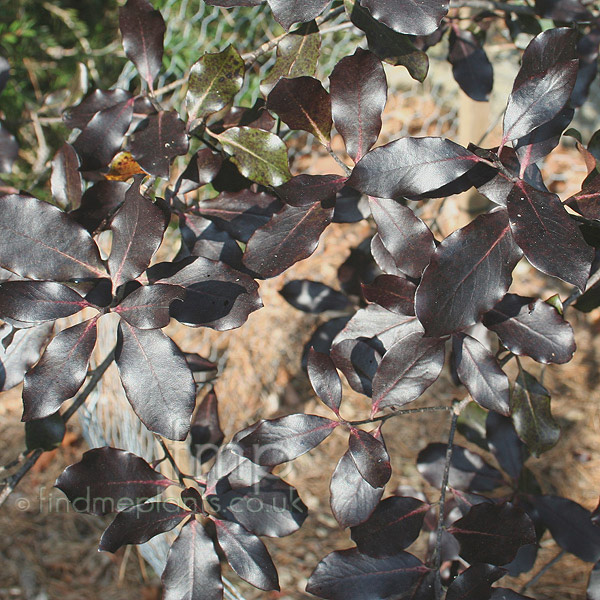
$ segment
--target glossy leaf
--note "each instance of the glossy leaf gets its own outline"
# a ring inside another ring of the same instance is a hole
[[[152,257],[160,245],[166,225],[164,212],[150,200],[142,196],[139,191],[139,184],[134,183],[126,193],[125,201],[113,219],[111,225],[113,236],[111,251],[108,261],[108,266],[115,288],[126,282],[137,278],[147,267]]]
[[[469,224],[450,235],[436,249],[417,289],[415,303],[416,313],[428,336],[440,336],[458,331],[475,323],[503,297],[512,282],[512,271],[521,256],[521,252],[513,240],[506,212],[502,210],[481,215]]]
[[[595,220],[600,220],[600,171],[594,169],[583,182],[581,191],[568,198],[565,202],[567,206],[588,219]]]
[[[130,125],[133,115],[133,98],[97,112],[72,144],[80,158],[81,164],[80,171],[92,171],[102,169],[108,165],[120,149],[125,135]]]
[[[288,165],[287,148],[284,143],[279,137],[271,133],[249,127],[233,127],[219,135],[219,139],[233,162],[239,169],[241,174],[254,182],[268,186],[279,186],[291,178]]]
[[[376,347],[377,343],[370,343],[357,339],[346,339],[335,345],[331,350],[331,356],[337,368],[343,373],[352,389],[361,394],[372,397],[373,391],[372,387],[374,378],[381,360],[381,354]]]
[[[321,202],[326,202],[334,200],[338,191],[342,189],[347,179],[338,175],[315,175],[301,174],[294,177],[284,184],[278,187],[275,191],[280,198],[287,204],[298,207],[313,204],[318,201]]]
[[[275,18],[286,30],[290,28],[293,23],[304,23],[313,20],[322,13],[325,8],[329,3],[329,0],[308,0],[289,2],[289,0],[267,0]]]
[[[124,89],[118,88],[109,90],[95,89],[81,101],[78,105],[68,108],[62,115],[62,119],[66,126],[72,129],[76,128],[83,130],[96,113],[109,108],[126,101],[132,98],[132,94]]]
[[[334,208],[324,208],[321,203],[317,202],[311,205],[298,207],[287,205],[280,211],[265,225],[256,230],[248,241],[243,260],[245,266],[266,279],[278,275],[297,262],[308,257],[316,250],[321,234],[331,222]]]
[[[84,383],[90,358],[95,345],[97,336],[96,319],[91,319],[64,330],[55,336],[46,349],[35,367],[27,372],[24,379],[23,398],[24,410],[22,420],[30,420],[48,416],[56,412],[64,401],[74,396]]]
[[[171,485],[171,481],[155,470],[143,459],[129,452],[109,447],[94,448],[84,453],[81,461],[66,468],[57,480],[55,486],[65,493],[76,511],[99,515],[109,514],[141,503],[158,494]]]
[[[349,446],[350,457],[353,459],[360,474],[371,486],[375,488],[384,486],[390,478],[392,470],[390,463],[390,458],[383,442],[367,432],[353,427],[350,429]]]
[[[343,59],[337,63],[330,77],[331,102],[333,119],[337,130],[345,141],[347,154],[357,163],[377,140],[382,126],[381,116],[387,100],[387,81],[383,67],[379,59],[373,53],[358,48],[354,54]]]
[[[192,452],[202,465],[216,455],[216,448],[221,445],[224,439],[224,435],[221,429],[220,424],[218,410],[218,402],[216,393],[211,389],[204,397],[197,409],[192,421],[190,433],[191,440],[190,440]]]
[[[337,311],[344,310],[348,307],[350,303],[348,298],[340,292],[322,283],[309,280],[303,279],[301,280],[293,280],[285,284],[280,292],[284,299],[295,308],[304,312],[316,314],[331,310]]]
[[[477,504],[470,509],[466,516],[456,521],[448,528],[448,532],[458,539],[460,544],[460,556],[470,563],[480,562],[503,566],[513,560],[520,546],[536,542],[535,532],[532,521],[524,511],[508,502],[500,505],[487,503]]]
[[[339,414],[339,409],[342,398],[342,389],[341,380],[337,372],[334,364],[330,357],[326,354],[318,352],[311,348],[308,353],[307,369],[310,382],[316,394],[334,413]]]
[[[361,554],[357,548],[331,552],[318,564],[309,579],[306,589],[309,593],[328,600],[398,600],[410,597],[430,571],[421,561],[411,554],[404,552],[388,557],[376,558]]]
[[[81,206],[69,214],[76,222],[80,224],[89,232],[93,234],[100,230],[106,229],[109,221],[113,215],[124,202],[126,193],[130,187],[127,183],[120,181],[114,181],[102,180],[97,182],[87,189],[84,193],[81,200]]]
[[[367,301],[376,303],[388,310],[404,315],[414,315],[414,297],[416,289],[416,285],[406,279],[393,275],[381,275],[376,278],[372,284],[368,285],[363,284],[363,296]]]
[[[66,423],[61,415],[58,411],[44,418],[25,422],[25,440],[27,451],[39,449],[46,451],[50,451],[59,447],[62,443],[66,430]]]
[[[294,414],[275,419],[263,421],[255,430],[238,441],[236,452],[262,466],[272,466],[293,460],[311,450],[328,437],[339,423],[326,418],[315,415]]]
[[[369,203],[373,217],[378,227],[378,234],[383,244],[394,260],[397,267],[411,277],[419,278],[428,264],[435,249],[434,236],[422,220],[417,217],[411,209],[394,200],[369,197]]]
[[[478,160],[471,152],[449,140],[442,138],[429,137],[419,138],[405,137],[371,150],[357,163],[348,182],[349,185],[368,195],[383,198],[396,198],[400,196],[415,196],[438,188],[454,180],[474,166]]]
[[[505,570],[491,565],[483,564],[475,564],[464,571],[449,585],[447,593],[446,600],[490,600],[492,592],[491,584],[498,580],[505,574]]]
[[[330,353],[331,345],[333,340],[347,324],[350,319],[346,316],[333,318],[327,321],[317,327],[304,347],[303,351],[301,364],[305,371],[307,367],[307,359],[308,351],[312,348],[319,352]]]
[[[218,542],[223,551],[228,562],[236,573],[243,579],[255,587],[262,590],[279,590],[277,571],[266,548],[260,539],[235,522],[214,519]]]
[[[182,194],[186,194],[209,183],[215,178],[219,171],[223,162],[221,155],[208,148],[204,148],[195,153],[188,165],[177,181],[175,188],[175,193]]]
[[[231,268],[224,263],[202,257],[191,257],[179,263],[164,263],[168,269],[167,273],[159,274],[159,282],[185,287],[186,295],[183,302],[176,302],[171,305],[171,316],[186,325],[210,327],[220,331],[240,327],[247,319],[249,314],[262,306],[258,291],[258,285],[250,276]]]
[[[122,546],[130,544],[143,544],[157,535],[172,530],[185,518],[190,515],[190,512],[171,502],[149,502],[130,507],[118,513],[114,520],[104,532],[100,541],[99,550],[115,553]]]
[[[466,491],[489,491],[501,486],[504,482],[500,472],[485,462],[481,456],[455,444],[450,464],[449,478],[448,483],[450,487]],[[446,453],[446,444],[438,443],[431,443],[419,453],[417,460],[417,469],[429,484],[439,489],[442,483]]]
[[[556,542],[561,548],[587,562],[597,562],[600,558],[600,529],[592,525],[590,512],[574,501],[557,496],[547,495],[534,496],[533,502],[543,523],[547,526]]]
[[[187,154],[189,143],[185,130],[185,123],[179,119],[176,111],[160,111],[157,114],[150,115],[143,129],[136,131],[131,146],[131,153],[140,166],[149,174],[164,178],[168,178],[170,165],[176,156]]]
[[[78,208],[81,202],[83,182],[79,169],[80,163],[74,148],[66,142],[59,150],[54,157],[52,161],[52,172],[50,180],[53,200],[57,203],[57,205],[65,210],[72,210]]]
[[[169,311],[171,303],[177,300],[182,301],[185,297],[185,290],[179,286],[175,286],[163,284],[140,286],[131,293],[115,308],[115,312],[119,314],[128,324],[140,329],[155,329],[167,326],[171,320]]]
[[[496,413],[489,412],[486,421],[486,435],[490,449],[505,472],[509,474],[514,481],[518,481],[522,472],[524,463],[529,456],[528,450],[523,442],[519,439],[511,419]]]
[[[90,305],[79,294],[66,285],[49,281],[32,282],[28,281],[7,281],[0,284],[0,313],[3,318],[9,318],[28,323],[36,323],[54,320],[72,315]]]
[[[376,558],[396,555],[413,543],[419,535],[426,513],[430,508],[428,504],[414,498],[408,497],[392,496],[382,501],[366,522],[351,528],[351,536],[360,552]]]
[[[163,600],[220,600],[223,596],[223,586],[220,575],[221,571],[219,560],[212,541],[200,523],[195,519],[191,519],[183,528],[169,550],[165,569],[162,575],[163,595]]]
[[[127,4],[119,10],[119,26],[123,40],[123,46],[126,55],[135,65],[140,75],[146,82],[151,91],[153,88],[153,83],[162,66],[163,48],[163,39],[166,29],[165,23],[159,11],[153,9],[152,5],[146,0],[128,0]]]
[[[522,181],[515,183],[507,199],[507,206],[511,230],[515,240],[531,264],[542,272],[559,278],[584,290],[589,275],[594,250],[586,244],[577,226],[565,210],[557,195],[538,190]],[[549,239],[553,240],[550,248],[545,242]]]
[[[423,1],[411,0],[361,0],[361,4],[369,10],[374,18],[400,33],[419,35],[428,35],[437,29],[448,10],[448,3],[444,0],[427,0]]]
[[[568,22],[589,21],[593,19],[592,15],[586,7],[578,0],[535,0],[536,13],[545,18],[552,19],[556,21]]]
[[[207,116],[220,110],[230,103],[242,86],[244,74],[244,63],[239,54],[230,44],[222,52],[205,54],[193,65],[189,75],[186,102],[189,123],[191,123],[196,119],[203,119]]]
[[[443,367],[445,355],[444,340],[423,337],[421,332],[413,332],[399,338],[383,357],[373,381],[372,415],[386,408],[402,406],[418,398],[438,377]]]
[[[121,320],[119,325],[116,358],[119,374],[128,399],[134,411],[149,430],[173,440],[184,440],[189,431],[191,418],[195,405],[195,384],[184,357],[173,341],[158,329],[138,329]]]
[[[532,376],[524,370],[516,380],[511,395],[511,410],[513,423],[518,434],[533,455],[538,457],[543,453],[555,446],[560,436],[560,428],[552,416],[550,408],[550,396],[546,389]]]
[[[483,323],[489,329],[496,333],[506,348],[517,355],[526,355],[541,363],[565,363],[572,359],[576,346],[571,326],[563,318],[554,307],[538,299],[519,296],[515,294],[508,294],[493,309],[484,315]]]
[[[463,333],[453,335],[453,346],[455,361],[458,377],[467,388],[471,396],[480,406],[507,416],[510,412],[509,404],[510,400],[509,379],[501,369],[497,360],[492,353],[473,337]]]
[[[313,134],[323,145],[328,146],[332,124],[332,114],[331,101],[329,95],[323,87],[319,80],[306,76],[290,79],[282,78],[270,92],[267,101],[267,108],[277,114],[286,125],[293,129],[306,131]]]
[[[100,258],[98,248],[87,231],[56,207],[32,197],[10,194],[0,198],[0,266],[28,279],[45,279],[57,281],[103,277],[106,273]]]
[[[452,72],[455,79],[465,94],[477,101],[486,101],[493,88],[493,68],[484,50],[476,36],[470,31],[453,27],[450,31],[448,60],[452,66]]]

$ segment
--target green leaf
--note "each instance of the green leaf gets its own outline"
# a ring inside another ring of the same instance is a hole
[[[249,127],[232,127],[217,137],[238,168],[241,174],[255,182],[264,185],[270,185],[276,187],[288,181],[291,177],[288,164],[287,148],[282,140],[278,136],[262,130]]]
[[[220,110],[230,103],[242,86],[244,74],[244,63],[238,52],[231,45],[219,53],[205,53],[192,67],[188,80],[188,89],[186,97],[186,103],[189,121],[193,122],[197,117],[201,119]]]
[[[321,38],[318,28],[314,21],[302,25],[297,31],[284,37],[277,46],[277,58],[267,77],[260,84],[261,93],[266,96],[281,77],[293,78],[303,76],[314,76],[320,52]]]
[[[344,0],[345,9],[353,24],[366,34],[369,48],[378,58],[394,66],[404,66],[411,77],[419,82],[423,82],[428,72],[429,60],[426,53],[416,48],[408,35],[398,33],[372,17],[369,11],[361,6],[354,0]]]
[[[545,302],[550,305],[554,307],[562,317],[564,309],[562,301],[559,294],[554,294],[554,295],[548,298]]]
[[[550,408],[550,396],[547,390],[528,372],[521,370],[511,392],[511,404],[512,420],[518,435],[535,457],[539,457],[543,453],[555,446],[560,436],[560,428],[552,416]]]
[[[25,425],[25,437],[27,450],[30,451],[37,449],[42,449],[46,451],[50,451],[61,445],[66,430],[64,420],[58,411],[46,417],[26,422]]]

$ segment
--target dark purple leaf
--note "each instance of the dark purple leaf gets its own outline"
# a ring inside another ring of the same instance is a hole
[[[174,191],[178,194],[186,194],[209,183],[215,178],[219,171],[223,162],[222,156],[208,148],[197,151],[192,158],[184,171],[178,179]]]
[[[85,381],[89,362],[97,338],[96,317],[64,330],[54,337],[42,355],[40,361],[26,373],[24,380],[23,397],[24,410],[22,420],[29,420],[45,417],[56,412],[64,401],[74,396]]]
[[[162,575],[163,593],[163,600],[220,600],[223,596],[220,562],[212,541],[201,524],[193,517],[183,528],[169,550],[166,566]]]
[[[510,400],[509,379],[500,367],[498,361],[490,351],[474,338],[464,333],[458,333],[453,336],[453,346],[456,368],[459,379],[467,388],[472,398],[481,406],[489,410],[505,415],[510,413],[509,404]]]
[[[454,25],[450,31],[448,60],[452,66],[452,71],[454,78],[464,92],[472,99],[478,101],[486,101],[493,88],[493,68],[484,50],[476,36],[471,31],[461,29]]]
[[[528,515],[521,509],[507,502],[500,505],[487,503],[477,504],[470,509],[466,516],[453,523],[447,530],[458,539],[460,544],[460,556],[470,563],[480,562],[501,565],[507,564],[513,560],[520,546],[536,542],[534,526]]]
[[[414,593],[430,570],[416,557],[406,552],[402,552],[390,557],[376,558],[361,554],[357,548],[331,552],[318,564],[309,579],[306,589],[309,593],[328,600],[398,600],[415,597]]]
[[[69,108],[62,114],[63,121],[67,127],[72,129],[76,128],[83,130],[96,113],[109,108],[126,101],[132,98],[132,94],[123,89],[118,88],[109,90],[95,89],[83,100],[77,105]]]
[[[276,20],[287,30],[295,23],[304,23],[313,20],[322,13],[325,8],[329,3],[329,0],[303,0],[300,2],[296,0],[292,2],[288,0],[266,0],[270,7]]]
[[[369,197],[369,203],[373,217],[377,225],[379,238],[392,257],[397,267],[408,276],[418,278],[428,264],[435,249],[434,236],[422,220],[417,217],[411,209],[394,200]]]
[[[330,97],[319,80],[306,76],[290,79],[282,78],[270,92],[267,101],[267,108],[277,114],[286,125],[293,129],[307,131],[315,136],[323,145],[328,146],[332,124],[332,110]]]
[[[173,503],[167,502],[149,502],[130,507],[118,513],[114,520],[104,532],[100,541],[99,550],[115,553],[122,546],[130,544],[142,544],[159,534],[172,530],[185,518],[190,515],[190,512]]]
[[[417,138],[405,137],[371,150],[356,165],[348,182],[349,185],[368,195],[383,198],[393,198],[401,196],[415,196],[440,187],[454,180],[473,167],[479,159],[465,148],[446,139],[431,137]]]
[[[324,208],[319,201],[313,204],[299,207],[287,205],[280,211],[265,225],[256,230],[248,242],[244,255],[243,261],[245,266],[261,276],[267,278],[278,275],[297,262],[310,256],[316,249],[321,234],[331,222],[334,208]]]
[[[220,331],[240,327],[247,319],[249,314],[262,306],[258,291],[258,285],[250,276],[231,268],[224,263],[202,257],[190,258],[178,263],[164,263],[170,271],[164,277],[161,275],[159,283],[165,283],[184,287],[186,291],[185,301],[174,303],[171,307],[171,315],[181,323],[191,326],[206,326]]]
[[[578,213],[590,220],[600,220],[600,171],[594,169],[586,178],[582,184],[581,191],[567,199],[564,203]]]
[[[600,563],[596,563],[589,576],[587,589],[586,594],[586,600],[600,600]]]
[[[62,444],[66,430],[66,424],[61,414],[58,411],[50,415],[41,419],[29,421],[25,423],[25,440],[27,451],[38,449],[49,451],[56,449]]]
[[[590,21],[594,18],[587,8],[578,0],[535,0],[535,7],[536,13],[542,17],[562,22],[569,22]]]
[[[366,521],[376,508],[385,488],[373,488],[360,474],[348,450],[339,461],[335,469],[330,482],[331,501],[331,508],[334,516],[342,528],[355,526]]]
[[[277,571],[266,548],[260,539],[235,522],[213,519],[215,524],[218,542],[222,549],[228,562],[236,573],[243,579],[255,587],[265,591],[274,590],[279,590]]]
[[[448,11],[449,3],[445,0],[361,0],[361,4],[369,10],[374,18],[400,33],[419,35],[427,35],[435,31],[439,26],[442,19]]]
[[[25,329],[19,329],[13,332],[9,343],[5,346],[4,339],[0,345],[0,391],[6,391],[14,387],[22,382],[25,374],[30,367],[39,360],[43,348],[51,335],[53,327],[53,323],[45,323],[41,325]],[[4,337],[4,329],[11,329],[9,325],[0,326],[0,337]]]
[[[332,341],[348,323],[349,318],[345,316],[331,319],[316,328],[308,342],[304,346],[301,363],[304,370],[307,368],[307,357],[309,349],[313,347],[316,351],[328,354],[330,352]]]
[[[387,100],[387,81],[381,61],[372,53],[359,48],[354,55],[342,59],[335,67],[330,77],[331,102],[333,119],[337,130],[345,141],[347,154],[357,163],[377,140],[382,126],[381,116]]]
[[[89,306],[88,302],[77,293],[67,286],[62,284],[49,281],[34,282],[30,281],[10,281],[0,283],[0,313],[3,318],[9,318],[28,323],[35,323],[54,320],[72,315]]]
[[[490,596],[490,600],[534,600],[529,596],[525,596],[507,588],[501,588],[497,587],[492,589],[492,595]]]
[[[385,408],[402,406],[418,398],[438,377],[444,365],[445,353],[445,341],[437,338],[425,338],[421,332],[413,332],[399,338],[383,357],[373,381],[373,389],[372,416]]]
[[[455,444],[450,464],[449,478],[448,483],[450,487],[466,491],[478,491],[482,492],[493,490],[503,485],[504,481],[500,472],[485,462],[481,456]],[[417,461],[417,468],[419,472],[430,485],[439,489],[442,485],[447,445],[440,443],[431,443],[419,453]]]
[[[126,193],[130,187],[129,183],[118,181],[102,180],[97,182],[87,189],[84,193],[81,200],[81,206],[77,209],[70,213],[71,217],[91,233],[104,229],[110,218],[122,204],[124,202]]]
[[[231,127],[248,126],[264,130],[265,131],[271,131],[275,125],[276,121],[266,109],[266,103],[264,99],[258,98],[252,107],[247,107],[233,106],[227,110],[226,114],[215,123],[211,125],[211,130],[217,134]]]
[[[10,194],[0,198],[0,266],[26,278],[60,281],[104,277],[106,272],[100,258],[98,248],[88,232],[56,207],[32,197]]]
[[[170,165],[176,156],[186,154],[189,146],[189,141],[185,129],[185,123],[179,119],[175,111],[161,111],[148,117],[146,126],[141,130],[136,131],[132,142],[130,151],[137,162],[149,174],[164,178],[168,178]]]
[[[532,130],[551,120],[564,108],[570,97],[577,77],[578,63],[574,42],[574,30],[567,28],[558,28],[543,32],[534,38],[523,54],[521,68],[515,80],[504,117],[502,146],[510,141],[527,135]]]
[[[576,347],[571,326],[563,318],[556,309],[546,302],[529,297],[524,297],[513,294],[508,294],[493,309],[484,315],[483,323],[489,329],[496,333],[506,348],[517,355],[526,355],[541,363],[565,363],[571,360]]]
[[[501,578],[506,572],[505,570],[488,564],[477,564],[470,567],[464,571],[452,582],[447,591],[446,600],[488,600],[491,598],[492,590],[491,584]]]
[[[366,522],[351,529],[351,536],[361,553],[377,558],[398,554],[413,543],[417,538],[422,527],[425,514],[429,509],[429,505],[414,498],[408,497],[391,496],[380,503]]]
[[[363,297],[369,302],[373,302],[392,312],[410,316],[414,315],[414,298],[416,289],[416,285],[409,280],[393,275],[386,275],[385,274],[377,277],[372,284],[368,285],[363,284]]]
[[[372,345],[359,339],[346,339],[335,345],[331,350],[331,355],[336,367],[342,371],[352,389],[371,398],[372,396],[372,382],[381,361],[381,353]]]
[[[429,63],[426,53],[416,47],[409,36],[397,32],[373,17],[369,11],[361,6],[357,0],[345,0],[346,11],[354,25],[366,34],[369,50],[381,59],[394,66],[404,66],[412,78],[423,83],[428,71]]]
[[[80,163],[74,148],[66,142],[59,150],[54,157],[52,163],[51,185],[52,197],[59,207],[65,210],[70,210],[77,209],[81,203],[83,181],[79,169]]]
[[[135,65],[141,77],[147,84],[151,91],[153,88],[153,83],[161,68],[163,55],[163,40],[166,29],[166,25],[160,12],[153,9],[152,5],[146,0],[128,0],[127,4],[119,10],[119,26],[122,37],[123,47],[126,55]]]
[[[513,423],[518,434],[533,455],[538,457],[543,453],[555,446],[560,436],[560,428],[552,416],[550,406],[550,396],[546,389],[532,376],[524,370],[516,379],[511,395],[511,410]]]
[[[140,329],[152,329],[165,327],[169,324],[170,318],[169,309],[172,302],[176,300],[182,301],[186,294],[182,287],[164,284],[156,284],[139,287],[126,297],[114,310],[118,314],[131,325]]]
[[[515,183],[507,199],[507,206],[511,230],[515,239],[532,265],[546,274],[557,277],[584,290],[589,275],[594,254],[593,249],[586,244],[578,227],[565,210],[556,194],[540,191],[522,181]],[[541,243],[552,239],[552,246]]]
[[[390,478],[392,472],[389,455],[383,442],[367,432],[353,427],[350,429],[349,446],[349,452],[359,472],[365,481],[375,488],[384,486]]]
[[[268,477],[259,481],[250,487],[237,488],[220,495],[211,502],[225,519],[237,522],[247,530],[257,535],[272,537],[283,537],[297,531],[307,517],[307,509],[299,497],[295,489],[280,479]]]
[[[519,439],[511,419],[496,413],[490,412],[487,417],[486,424],[486,435],[490,449],[504,471],[509,474],[513,480],[518,481],[522,471],[524,463],[530,455],[524,443]]]
[[[102,169],[108,165],[120,149],[124,136],[130,125],[133,115],[133,108],[134,100],[131,98],[95,114],[83,130],[72,144],[80,158],[81,164],[80,171],[93,171]]]
[[[191,450],[195,457],[203,464],[215,456],[216,450],[222,443],[224,439],[224,435],[221,429],[220,424],[218,410],[218,400],[215,392],[211,389],[205,396],[197,409],[192,421],[190,432],[191,440]]]
[[[311,205],[317,202],[326,202],[334,200],[336,195],[344,186],[347,178],[339,175],[317,175],[301,174],[294,177],[287,182],[275,189],[278,196],[287,204],[298,207],[300,206]]]
[[[495,212],[481,215],[469,224],[450,235],[436,249],[417,289],[415,303],[416,313],[428,336],[441,336],[458,331],[475,323],[503,297],[512,282],[512,271],[522,254],[513,240],[506,211],[500,210]]]
[[[138,277],[147,267],[152,257],[162,242],[162,238],[167,225],[164,212],[154,203],[140,194],[139,183],[133,183],[126,194],[125,201],[113,219],[111,225],[113,239],[108,264],[115,289],[124,283]]]
[[[570,100],[570,105],[577,108],[583,105],[588,97],[590,88],[598,73],[598,59],[600,39],[600,29],[596,27],[580,39],[577,45],[577,52],[579,59],[579,68],[575,85]]]
[[[139,504],[160,493],[174,483],[150,467],[145,460],[129,452],[109,447],[91,449],[84,453],[81,461],[66,468],[57,480],[55,486],[65,493],[76,511],[99,515],[103,515],[121,510]]]
[[[212,53],[205,53],[192,67],[189,75],[186,101],[189,123],[193,123],[197,119],[203,119],[207,116],[222,109],[231,102],[242,86],[244,74],[244,62],[233,46],[229,45],[222,52]]]
[[[397,266],[393,257],[384,245],[379,234],[377,232],[371,240],[371,245],[370,249],[373,259],[377,265],[385,274],[389,274],[404,277],[405,275]]]
[[[138,329],[121,320],[119,325],[116,358],[121,380],[128,399],[138,417],[149,430],[173,440],[184,440],[189,431],[191,418],[195,405],[195,386],[193,378],[183,355],[173,341],[158,329]]]
[[[322,283],[304,279],[302,280],[293,280],[289,282],[280,290],[280,294],[295,308],[304,312],[318,314],[330,310],[338,311],[347,309],[350,303],[347,297],[340,292]]]
[[[244,190],[232,193],[224,192],[215,198],[201,200],[197,205],[199,213],[204,217],[213,220],[218,227],[226,231],[234,238],[246,243],[257,229],[267,224],[274,214],[281,209],[283,205],[277,197],[263,192],[256,193],[249,190]]]
[[[274,466],[294,459],[313,449],[329,436],[339,423],[326,418],[315,415],[295,414],[275,419],[263,421],[254,431],[237,442],[237,452],[243,456],[262,466]]]
[[[593,526],[591,519],[591,512],[572,500],[556,496],[546,495],[533,497],[533,502],[543,523],[548,527],[554,539],[561,548],[587,562],[597,562],[600,558],[600,529]]]
[[[359,192],[348,186],[344,186],[338,193],[335,200],[335,205],[333,219],[333,223],[354,223],[359,221],[368,219],[371,213],[369,205],[368,198]]]
[[[181,491],[180,496],[183,503],[186,507],[190,511],[197,513],[201,513],[203,509],[203,503],[202,496],[198,490],[194,488],[189,487]]]
[[[10,133],[2,121],[0,121],[0,173],[10,173],[14,164],[18,157],[19,145],[14,135]]]
[[[311,348],[308,353],[307,369],[310,382],[315,392],[322,401],[327,406],[338,416],[342,397],[342,389],[341,380],[337,372],[334,364],[330,357],[326,354],[318,352]]]

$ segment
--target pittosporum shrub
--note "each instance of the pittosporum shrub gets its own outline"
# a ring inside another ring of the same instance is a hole
[[[586,148],[579,136],[578,147],[589,170],[581,191],[563,202],[545,187],[538,164],[554,149],[586,96],[597,69],[600,17],[594,2],[558,0],[521,4],[394,0],[267,0],[285,34],[243,58],[233,46],[201,57],[190,69],[184,106],[171,106],[153,85],[162,64],[165,22],[147,0],[129,0],[120,10],[119,24],[125,53],[139,70],[137,89],[96,90],[64,114],[64,124],[80,133],[54,157],[51,184],[54,204],[5,187],[0,198],[0,315],[3,319],[1,389],[22,383],[28,449],[26,466],[5,481],[3,501],[42,452],[60,443],[66,423],[114,359],[130,405],[146,427],[157,435],[178,480],[173,481],[139,456],[111,447],[91,449],[56,482],[79,512],[117,515],[100,540],[100,549],[111,552],[179,527],[162,576],[165,599],[221,599],[221,562],[225,560],[240,577],[261,590],[278,590],[277,569],[259,536],[286,536],[299,529],[307,514],[298,492],[273,471],[318,446],[337,428],[348,433],[348,448],[331,474],[331,510],[341,528],[349,528],[354,547],[329,553],[315,566],[306,591],[325,600],[527,599],[521,592],[492,585],[507,573],[514,575],[532,570],[542,534],[548,529],[560,548],[596,565],[589,579],[588,598],[600,598],[600,518],[571,500],[546,494],[524,463],[556,445],[560,431],[550,412],[550,393],[521,365],[520,355],[543,364],[566,364],[575,352],[575,339],[564,313],[572,306],[587,311],[600,305],[597,264],[600,208],[597,134]],[[340,293],[319,282],[295,280],[282,287],[283,297],[298,309],[314,313],[354,307],[353,317],[337,317],[321,326],[307,345],[304,362],[311,385],[331,415],[294,414],[254,423],[224,440],[213,390],[204,397],[195,415],[198,371],[214,375],[217,366],[197,354],[183,353],[162,330],[172,318],[189,327],[238,328],[261,306],[257,280],[275,277],[314,252],[320,237],[342,208],[374,223],[373,235],[355,251]],[[492,88],[493,68],[485,53],[485,36],[492,25],[511,36],[530,35],[505,111],[498,147],[463,146],[442,137],[405,137],[376,148],[388,93],[383,60],[423,81],[428,69],[427,49],[447,37],[451,67],[458,86],[474,100],[485,101]],[[440,490],[439,497],[394,494],[385,489],[393,470],[384,437],[385,423],[410,412],[436,412],[452,416],[447,443],[430,443],[419,453],[416,468],[426,481]],[[452,196],[474,187],[490,201],[489,209],[444,239],[437,239],[417,211],[428,199]],[[335,157],[344,174],[314,175],[290,171],[286,142],[298,130],[312,134],[329,152],[332,127],[342,136],[347,154]],[[327,83],[314,78],[319,49],[319,26],[344,12],[367,42],[337,63]],[[545,300],[511,293],[512,271],[523,258],[541,272],[574,286],[571,295]],[[450,405],[405,408],[431,386],[447,363],[467,394]],[[276,49],[278,58],[261,87],[265,97],[250,108],[232,105],[256,58]],[[476,453],[454,443],[455,428],[467,413],[476,413],[483,424],[478,443],[496,457],[497,469]],[[119,315],[114,350],[94,372],[87,372],[100,320],[108,313]],[[190,438],[203,469],[201,477],[182,473],[164,441]],[[352,389],[370,399],[371,411],[358,421],[345,420],[340,372]],[[16,158],[17,143],[3,125],[0,163],[7,172]],[[180,240],[180,251],[164,262],[151,262],[166,233]],[[419,558],[406,550],[423,531],[430,535],[428,554]],[[87,309],[81,322],[53,334],[52,322]],[[206,0],[207,4],[227,7],[259,5],[261,0]],[[150,501],[175,484],[181,488],[179,501]],[[113,233],[109,252],[104,259],[97,238],[104,230]],[[480,325],[498,340],[486,345],[474,331]],[[519,373],[512,382],[502,368],[511,360]],[[173,160],[185,156],[186,168],[174,173]],[[458,17],[458,5],[473,7],[469,18]],[[9,67],[4,65],[0,80],[5,85]]]

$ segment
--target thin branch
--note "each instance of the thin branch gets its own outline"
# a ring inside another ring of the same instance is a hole
[[[545,565],[541,568],[539,572],[528,581],[520,588],[519,593],[523,593],[530,587],[536,583],[544,574],[566,554],[566,550],[561,550],[558,554]]]
[[[160,435],[155,433],[155,437],[159,443],[165,455],[175,472],[177,476],[178,480],[181,485],[185,487],[185,483],[184,481],[185,475],[181,471],[178,466],[173,456],[168,447]]]
[[[347,422],[347,425],[353,426],[357,426],[379,422],[383,423],[392,418],[400,415],[424,413],[429,412],[448,412],[453,410],[453,408],[449,406],[433,406],[429,407],[425,407],[408,409],[398,410],[383,416],[361,420]]]
[[[337,155],[331,148],[332,147],[328,146],[326,148],[328,153],[343,170],[346,176],[349,177],[352,173],[352,169],[341,160]]]

